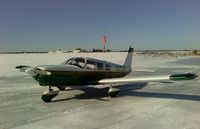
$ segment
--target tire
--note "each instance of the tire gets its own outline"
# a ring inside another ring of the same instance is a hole
[[[59,91],[46,91],[42,94],[41,99],[45,102],[51,102],[52,98],[53,98],[58,95]]]
[[[48,95],[42,95],[41,98],[44,102],[51,102],[51,101],[53,97]]]
[[[117,97],[117,96],[119,92],[120,91],[115,91],[117,92],[109,92],[108,95],[113,98]]]

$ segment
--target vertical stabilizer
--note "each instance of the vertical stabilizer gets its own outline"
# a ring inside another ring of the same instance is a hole
[[[135,49],[131,48],[131,45],[130,48],[129,48],[127,56],[123,65],[124,66],[128,68],[131,68],[132,64],[132,62],[133,50]]]

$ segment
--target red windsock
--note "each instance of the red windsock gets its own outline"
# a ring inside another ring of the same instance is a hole
[[[104,45],[106,45],[106,35],[103,36]]]

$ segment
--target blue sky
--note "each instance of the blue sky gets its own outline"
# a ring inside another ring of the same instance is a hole
[[[58,49],[71,50],[78,47],[87,49],[98,48],[103,48],[103,41],[102,37],[105,33],[107,36],[107,48],[114,50],[119,50],[128,48],[130,44],[137,49],[200,49],[200,0],[0,0],[0,51],[45,51]]]

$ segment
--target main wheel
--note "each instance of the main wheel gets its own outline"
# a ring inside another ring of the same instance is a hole
[[[52,98],[53,98],[58,95],[59,91],[46,91],[42,94],[41,99],[45,102],[51,102]]]
[[[116,88],[110,88],[108,92],[108,95],[113,98],[116,97],[117,97],[118,93],[119,95],[120,90]]]

